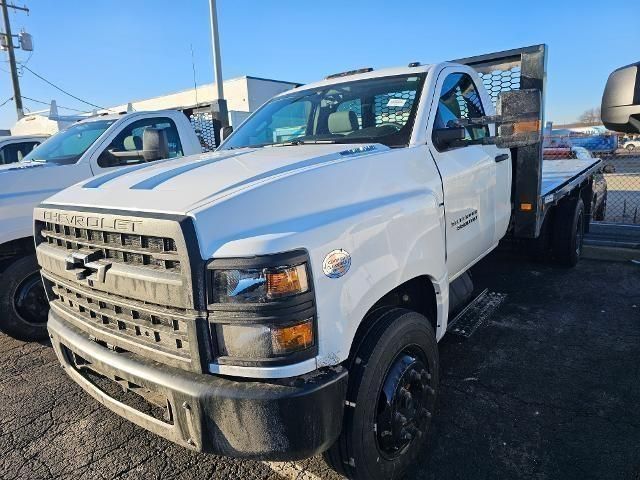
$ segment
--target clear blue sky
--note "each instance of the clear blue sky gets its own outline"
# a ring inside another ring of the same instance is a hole
[[[637,0],[612,1],[576,0],[491,2],[418,0],[414,1],[334,0],[311,1],[273,0],[218,0],[224,78],[250,75],[308,83],[331,73],[364,66],[380,67],[402,65],[412,61],[432,62],[544,42],[549,45],[547,118],[556,122],[572,121],[584,110],[598,105],[608,73],[615,68],[640,60],[640,5]],[[198,84],[212,81],[208,0],[91,0],[13,0],[31,8],[31,14],[11,13],[14,33],[24,26],[34,37],[35,50],[27,66],[76,95],[97,104],[107,106],[190,88],[193,84],[190,44],[193,44]],[[61,106],[91,109],[60,93],[25,71],[21,77],[22,95],[45,101],[55,98]],[[13,95],[6,61],[0,64],[0,103]],[[0,128],[9,128],[16,119],[13,102],[0,107]],[[33,111],[44,107],[26,99],[24,104]],[[26,60],[26,53],[18,51],[19,60]]]

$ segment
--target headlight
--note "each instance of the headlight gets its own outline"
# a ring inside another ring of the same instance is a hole
[[[279,254],[240,259],[215,259],[208,265],[209,293],[208,309],[213,346],[219,364],[258,366],[293,363],[313,357],[317,352],[316,308],[308,256],[303,250]]]
[[[213,289],[214,301],[218,303],[264,303],[281,298],[306,292],[310,289],[307,274],[306,263],[294,266],[285,266],[257,269],[214,270]]]
[[[309,319],[290,326],[220,324],[216,326],[219,354],[229,357],[246,358],[257,360],[286,355],[308,349],[314,345],[314,336],[313,319]]]

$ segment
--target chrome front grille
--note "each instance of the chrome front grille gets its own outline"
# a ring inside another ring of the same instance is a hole
[[[62,308],[73,313],[75,318],[98,332],[103,332],[125,340],[132,340],[139,344],[148,346],[168,354],[188,359],[190,358],[189,320],[184,311],[172,310],[158,306],[152,306],[109,295],[98,295],[94,292],[88,292],[48,277],[52,291],[57,297],[56,303]],[[102,337],[94,331],[95,338]]]
[[[40,232],[43,238],[51,245],[70,250],[100,251],[101,257],[116,262],[175,272],[181,272],[181,263],[178,256],[175,240],[171,238],[127,233],[114,232],[63,225],[51,222],[45,222]]]
[[[193,276],[184,227],[190,236],[194,235],[192,224],[183,217],[159,218],[117,213],[100,213],[61,208],[39,207],[35,209],[35,225],[36,253],[51,301],[52,312],[96,342],[117,351],[129,352],[156,361],[188,370],[201,371],[203,366],[198,339],[199,324],[206,325],[206,312],[200,299],[195,296],[202,288],[194,289],[194,279],[200,280],[196,272]]]

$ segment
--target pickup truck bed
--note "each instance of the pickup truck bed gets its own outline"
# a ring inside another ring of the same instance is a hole
[[[557,160],[547,159],[543,160],[542,170],[541,191],[541,195],[545,203],[561,198],[566,192],[571,190],[575,185],[579,184],[588,176],[600,169],[601,159],[594,158],[589,160],[579,159],[571,159]],[[549,194],[554,196],[548,199]]]

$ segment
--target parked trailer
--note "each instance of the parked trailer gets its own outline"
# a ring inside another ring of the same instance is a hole
[[[302,458],[323,452],[331,467],[353,479],[400,479],[422,456],[439,389],[438,341],[445,335],[452,317],[470,300],[472,285],[467,271],[508,235],[529,240],[563,264],[573,266],[580,256],[583,229],[588,221],[592,179],[600,161],[568,161],[557,169],[541,159],[546,46],[539,45],[463,60],[374,71],[370,69],[341,73],[277,96],[249,117],[216,151],[197,160],[186,158],[83,182],[49,198],[35,210],[36,249],[51,307],[48,326],[53,348],[69,376],[109,409],[188,449],[238,457],[280,460]],[[101,381],[115,381],[127,391],[138,393],[152,408],[139,411],[99,386]],[[487,91],[480,76],[517,76],[502,92]],[[89,239],[83,236],[89,220],[93,226]],[[113,249],[123,252],[121,258],[108,254]]]

